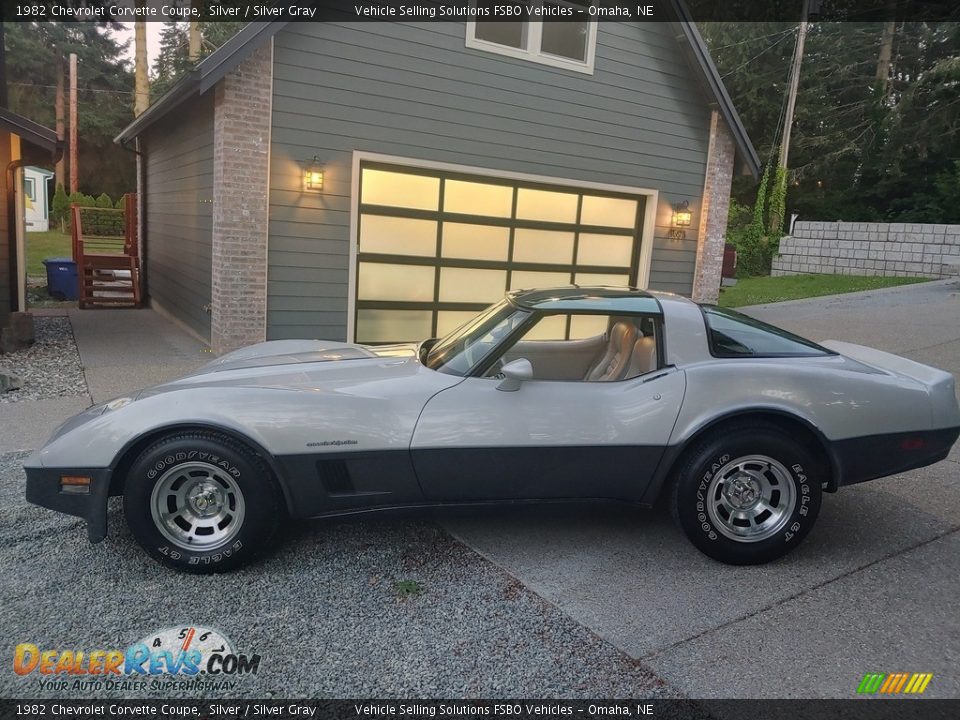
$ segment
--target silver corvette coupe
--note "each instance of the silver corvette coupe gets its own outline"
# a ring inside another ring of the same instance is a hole
[[[283,517],[310,518],[409,507],[541,501],[620,501],[649,507],[662,496],[692,543],[711,558],[734,564],[762,563],[785,555],[810,531],[826,491],[931,464],[945,458],[960,433],[960,414],[952,375],[888,353],[841,342],[814,343],[730,310],[694,303],[678,296],[620,288],[571,287],[513,292],[448,336],[405,345],[375,346],[304,340],[266,342],[224,355],[189,376],[90,408],[64,423],[26,463],[28,501],[85,519],[93,543],[106,537],[107,496],[122,495],[126,519],[134,536],[152,557],[179,570],[206,573],[236,568],[268,545]]]

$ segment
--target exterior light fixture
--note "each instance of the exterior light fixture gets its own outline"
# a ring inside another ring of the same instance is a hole
[[[686,239],[685,228],[690,226],[692,218],[692,214],[690,210],[688,201],[683,201],[673,205],[672,222],[672,226],[669,233],[670,238],[675,241],[682,241]]]
[[[315,155],[310,163],[304,170],[304,190],[307,191],[321,192],[323,190],[324,178],[324,173],[318,157]]]

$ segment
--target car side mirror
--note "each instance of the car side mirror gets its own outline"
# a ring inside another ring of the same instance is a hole
[[[497,386],[498,390],[506,391],[510,392],[519,390],[522,382],[533,379],[533,367],[529,360],[522,358],[518,358],[504,365],[499,372],[505,377]]]

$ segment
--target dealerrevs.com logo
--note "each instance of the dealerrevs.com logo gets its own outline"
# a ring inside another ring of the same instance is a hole
[[[165,628],[151,634],[123,649],[74,649],[46,648],[27,642],[18,644],[14,649],[13,670],[17,675],[37,678],[40,690],[70,691],[141,690],[232,690],[238,685],[236,677],[258,674],[261,660],[260,655],[239,653],[229,639],[219,631],[197,626]]]

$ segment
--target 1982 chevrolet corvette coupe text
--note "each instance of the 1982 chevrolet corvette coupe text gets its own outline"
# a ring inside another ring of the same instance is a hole
[[[667,294],[616,288],[568,288],[513,292],[449,335],[415,344],[376,346],[301,340],[265,342],[222,356],[189,376],[96,406],[68,420],[26,464],[28,501],[86,519],[92,542],[106,537],[107,496],[122,495],[127,522],[138,541],[154,558],[184,571],[213,572],[237,567],[267,545],[283,516],[316,517],[403,507],[522,501],[615,500],[650,506],[662,495],[691,542],[711,558],[734,564],[762,563],[786,554],[811,530],[825,491],[927,465],[945,458],[960,433],[960,414],[951,374],[879,351],[841,342],[816,344],[738,313]]]

